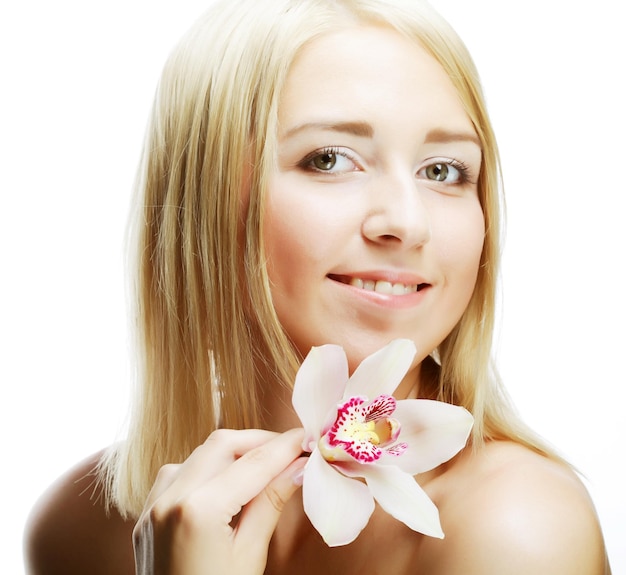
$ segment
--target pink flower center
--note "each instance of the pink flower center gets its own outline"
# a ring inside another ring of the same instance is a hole
[[[403,443],[396,443],[400,433],[400,423],[395,419],[391,417],[396,407],[396,400],[390,395],[381,395],[368,403],[367,398],[360,396],[352,397],[338,407],[336,419],[330,428],[321,438],[319,442],[320,452],[327,461],[357,461],[361,463],[372,463],[378,460],[385,452],[391,455],[402,455],[408,446]]]

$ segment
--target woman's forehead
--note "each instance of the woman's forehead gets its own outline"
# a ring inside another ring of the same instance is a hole
[[[472,124],[456,89],[446,72],[433,56],[418,43],[387,27],[365,25],[346,28],[320,37],[303,47],[290,69],[279,102],[279,139],[307,129],[323,129],[325,125],[341,125],[341,129],[365,134],[384,125],[389,116],[404,117],[409,121],[414,120],[430,130],[464,133],[475,136]]]

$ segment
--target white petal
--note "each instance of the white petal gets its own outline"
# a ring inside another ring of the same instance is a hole
[[[326,426],[330,424],[327,420],[331,411],[341,401],[348,378],[348,367],[346,355],[342,347],[330,344],[318,347],[313,347],[303,362],[296,376],[292,399],[293,406],[305,429],[305,440],[303,446],[307,451],[310,441],[317,441]]]
[[[401,423],[401,433],[398,441],[408,443],[408,449],[400,456],[385,455],[379,462],[385,465],[395,465],[404,471],[414,475],[434,468],[453,457],[465,446],[473,424],[473,417],[468,411],[461,407],[437,401],[425,400],[402,400],[397,402],[396,409],[392,416]]]
[[[327,544],[332,547],[352,543],[366,525],[374,509],[374,501],[367,486],[360,481],[346,477],[336,470],[322,458],[318,450],[314,450],[305,468],[303,482],[303,499],[304,509],[311,522]]]
[[[403,472],[396,467],[372,465],[366,472],[365,478],[372,494],[376,500],[385,511],[414,530],[429,536],[440,538],[444,537],[440,523],[438,509],[411,475]]]
[[[404,339],[397,339],[378,351],[364,359],[352,375],[346,387],[345,397],[363,395],[371,399],[382,394],[391,395],[406,374],[412,362],[416,352],[415,344],[410,340]]]

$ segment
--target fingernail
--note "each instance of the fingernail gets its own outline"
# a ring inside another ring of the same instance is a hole
[[[292,477],[292,480],[295,485],[302,486],[304,477],[304,469],[302,468],[297,471],[296,471]]]

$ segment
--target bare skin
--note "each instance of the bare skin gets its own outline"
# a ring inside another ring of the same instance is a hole
[[[91,573],[95,575],[134,573],[134,562],[131,536],[134,522],[125,522],[115,510],[107,517],[100,492],[95,489],[94,468],[101,454],[95,454],[85,459],[57,480],[40,498],[33,509],[26,528],[24,551],[26,572],[52,574]]]
[[[439,507],[446,537],[442,540],[428,538],[413,532],[378,509],[359,538],[352,545],[331,549],[326,547],[303,514],[299,491],[286,503],[269,547],[266,573],[278,575],[298,572],[304,575],[326,572],[330,566],[341,573],[426,573],[432,575],[512,575],[534,573],[573,575],[608,575],[610,571],[606,561],[602,537],[593,506],[583,486],[570,470],[511,442],[493,442],[477,453],[467,450],[452,461],[417,479]],[[98,456],[86,459],[49,489],[34,509],[27,529],[26,548],[27,573],[37,575],[120,574],[135,573],[132,545],[133,521],[124,522],[115,511],[107,518],[100,498],[94,500],[92,468]],[[204,503],[207,510],[215,507],[221,495],[215,494]],[[254,573],[255,569],[234,571],[229,572]],[[211,565],[210,553],[206,564]]]

